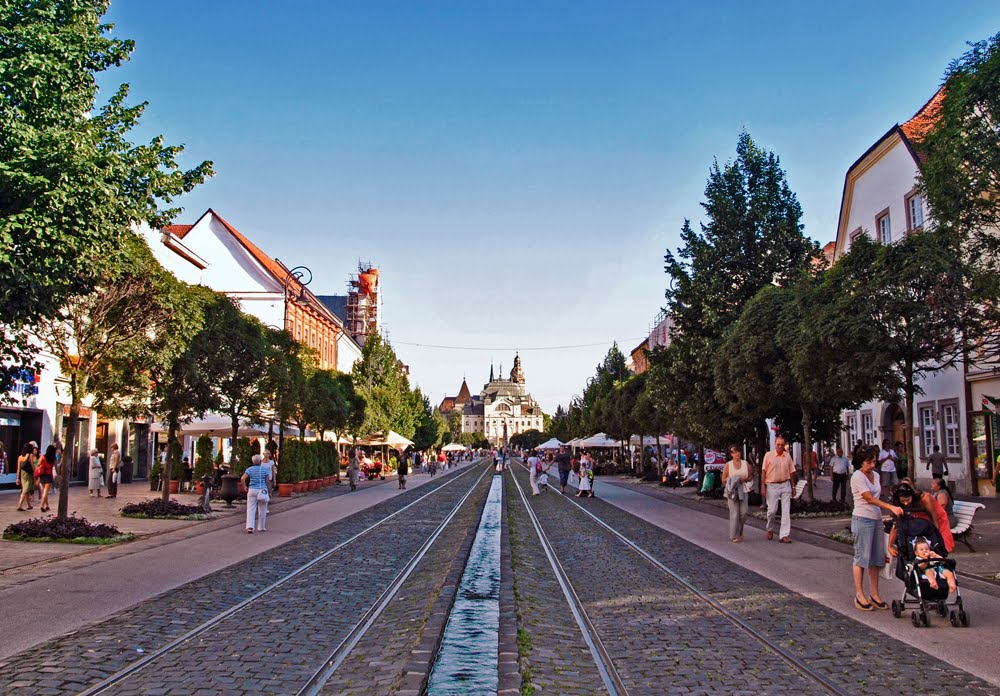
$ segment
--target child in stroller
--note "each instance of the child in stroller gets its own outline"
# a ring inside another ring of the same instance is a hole
[[[907,607],[915,607],[910,616],[914,627],[929,626],[928,613],[936,610],[941,617],[949,617],[952,626],[969,626],[969,618],[964,609],[955,574],[956,564],[954,559],[948,558],[943,541],[936,527],[930,521],[905,513],[896,521],[889,535],[889,545],[897,558],[896,575],[905,584],[901,599],[891,601],[893,617],[900,618]],[[954,592],[954,599],[949,602],[950,594]]]
[[[934,564],[917,561],[915,564],[917,568],[923,571],[924,577],[931,588],[935,590],[939,589],[938,578],[943,579],[946,583],[950,592],[957,592],[957,587],[953,571],[945,567],[945,564]],[[932,559],[942,559],[943,557],[932,550],[929,540],[917,537],[914,541],[914,552],[915,558],[924,561]]]

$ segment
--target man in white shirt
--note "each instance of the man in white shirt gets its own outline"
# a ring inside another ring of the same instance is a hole
[[[898,459],[896,452],[891,448],[889,439],[885,439],[882,443],[882,447],[879,452],[878,457],[878,464],[880,471],[880,476],[882,487],[882,497],[886,497],[898,483],[899,480],[896,469],[896,463]]]
[[[838,489],[840,490],[840,501],[842,504],[846,502],[846,495],[851,469],[850,461],[844,455],[843,448],[838,445],[836,449],[836,456],[832,457],[830,461],[831,467],[831,480],[833,483],[833,492],[831,502],[836,501]]]

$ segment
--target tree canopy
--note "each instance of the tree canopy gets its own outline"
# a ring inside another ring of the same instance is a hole
[[[34,346],[20,329],[65,308],[70,299],[85,295],[114,273],[135,223],[145,222],[158,227],[168,223],[180,210],[165,206],[212,174],[210,161],[185,171],[177,162],[183,148],[165,144],[162,136],[154,136],[147,145],[134,145],[127,138],[140,122],[146,103],[128,105],[128,85],[120,85],[105,104],[97,105],[97,76],[127,60],[135,46],[132,41],[109,36],[113,26],[100,21],[109,6],[107,0],[35,0],[0,4],[0,135],[0,277],[5,278],[0,290],[0,394],[6,394],[21,366],[33,365]]]

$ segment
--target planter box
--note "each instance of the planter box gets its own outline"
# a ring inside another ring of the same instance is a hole
[[[171,480],[169,483],[169,490],[170,494],[175,494],[179,492],[180,482],[179,480]]]
[[[294,484],[280,483],[278,486],[278,492],[280,497],[289,497],[293,494]]]
[[[306,482],[302,481],[294,483],[294,492],[301,493],[306,491]]]

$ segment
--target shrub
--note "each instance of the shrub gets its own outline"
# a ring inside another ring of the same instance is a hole
[[[181,504],[171,499],[165,503],[160,499],[156,499],[127,504],[121,508],[122,516],[137,518],[163,518],[167,519],[178,518],[189,518],[195,516],[206,516],[204,511],[199,505],[187,505]]]
[[[74,515],[64,519],[53,516],[29,519],[9,525],[3,532],[3,538],[7,540],[24,541],[51,541],[85,543],[110,543],[132,539],[133,535],[123,533],[112,525],[91,523],[83,518]]]
[[[212,438],[206,435],[202,435],[197,440],[195,449],[196,453],[196,460],[194,470],[194,475],[195,479],[199,479],[204,476],[213,472],[213,443]]]

